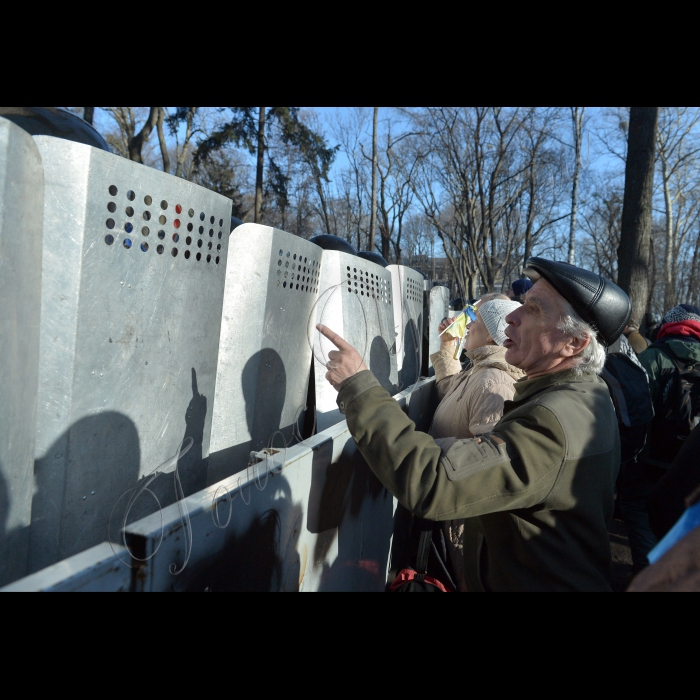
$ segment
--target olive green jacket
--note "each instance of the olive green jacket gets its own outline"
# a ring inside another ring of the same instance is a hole
[[[369,371],[360,372],[343,385],[336,400],[362,455],[376,475],[406,508],[421,517],[440,521],[465,518],[465,566],[469,590],[518,591],[610,590],[611,555],[607,531],[614,508],[614,485],[619,470],[620,448],[616,417],[606,384],[599,377],[588,375],[577,379],[571,370],[516,382],[514,400],[505,402],[504,415],[491,432],[472,439],[434,439],[420,432]]]

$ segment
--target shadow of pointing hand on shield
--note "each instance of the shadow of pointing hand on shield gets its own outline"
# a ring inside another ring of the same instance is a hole
[[[195,368],[191,368],[191,376],[192,396],[185,412],[185,430],[183,441],[190,437],[194,440],[190,451],[181,458],[179,466],[183,489],[187,496],[206,487],[206,466],[202,460],[204,430],[207,411],[207,397],[199,393]]]

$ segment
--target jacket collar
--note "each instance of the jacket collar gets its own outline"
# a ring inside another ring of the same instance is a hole
[[[466,356],[475,364],[487,359],[499,360],[505,356],[506,348],[496,345],[487,345],[467,351]]]
[[[520,380],[515,383],[515,393],[513,401],[510,403],[518,404],[530,399],[534,395],[553,385],[594,380],[598,378],[593,375],[585,375],[577,377],[573,368],[561,371],[530,379],[525,378]]]
[[[497,345],[486,345],[467,352],[467,357],[471,360],[472,364],[468,371],[472,371],[478,368],[492,367],[508,373],[514,380],[518,380],[524,377],[524,373],[519,369],[507,363],[505,359],[507,348]]]

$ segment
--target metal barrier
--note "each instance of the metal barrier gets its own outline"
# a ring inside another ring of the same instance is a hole
[[[421,368],[423,319],[423,297],[424,277],[417,271],[403,265],[390,265],[385,269],[391,273],[392,281],[392,296],[396,345],[396,352],[399,390],[404,390],[412,386],[419,379]]]
[[[181,465],[184,493],[194,493],[206,484],[205,458],[208,454],[232,201],[194,184],[86,145],[38,135],[34,139],[43,160],[45,184],[41,326],[35,474],[37,492],[33,500],[29,571],[36,571],[105,540],[114,502],[140,479],[173,454],[182,440],[191,437],[194,444]],[[177,496],[167,483],[153,488],[161,503],[172,503]]]
[[[239,226],[231,233],[222,320],[216,388],[213,406],[212,432],[208,483],[214,483],[246,467],[249,453],[267,447],[269,441],[278,448],[300,437],[305,419],[311,355],[311,348],[307,340],[307,325],[317,299],[323,249],[297,236],[270,227],[247,223]]]
[[[123,564],[130,561],[128,551],[123,547],[104,542],[91,548],[1,588],[0,592],[127,592],[133,589],[132,580],[132,569]]]
[[[2,588],[0,592],[25,591],[383,591],[387,581],[393,580],[402,559],[408,523],[398,517],[397,502],[378,481],[364,461],[344,421],[287,450],[266,450],[256,453],[254,462],[245,473],[237,474],[125,527],[123,534],[128,548],[106,542]],[[419,430],[428,430],[437,401],[434,378],[420,380],[411,390],[398,394],[396,399]]]
[[[3,376],[0,382],[0,586],[25,575],[27,569],[33,486],[34,449],[39,357],[39,337],[44,180],[41,159],[33,139],[23,130],[6,119],[0,118],[0,354],[3,364]]]
[[[287,450],[268,450],[255,454],[256,460],[246,472],[229,477],[174,505],[126,527],[126,540],[139,568],[132,578],[138,591],[383,591],[398,552],[391,556],[397,502],[370,471],[343,421]],[[396,397],[420,430],[427,430],[435,407],[434,379],[420,381],[412,390]]]
[[[315,325],[320,322],[340,335],[361,354],[365,363],[382,385],[393,395],[399,391],[394,330],[394,311],[392,307],[392,278],[389,269],[365,259],[338,251],[324,250],[315,313],[309,320],[308,331],[309,342],[313,345],[316,416],[319,431],[344,420],[336,405],[337,393],[326,380],[328,353],[336,347],[316,330]]]

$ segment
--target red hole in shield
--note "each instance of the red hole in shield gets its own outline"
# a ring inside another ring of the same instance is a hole
[[[175,228],[179,228],[180,226],[180,221],[179,219],[175,219],[173,223],[173,224]]]
[[[175,208],[176,213],[179,214],[182,212],[182,208],[181,205],[177,204]]]

